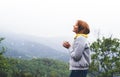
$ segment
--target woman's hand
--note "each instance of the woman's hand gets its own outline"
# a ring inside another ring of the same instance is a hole
[[[67,49],[71,46],[69,42],[65,41],[64,43],[63,41],[63,47],[67,48]]]

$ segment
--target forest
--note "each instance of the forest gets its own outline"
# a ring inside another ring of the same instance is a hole
[[[24,59],[20,58],[22,59],[17,58],[7,57],[3,55],[6,51],[4,50],[6,50],[4,46],[0,45],[0,77],[69,77],[69,73],[70,73],[69,69],[68,62],[66,62],[54,59],[44,58],[40,58]],[[120,39],[116,38],[112,38],[112,37],[107,38],[103,37],[104,38],[98,38],[97,40],[90,44],[91,52],[92,52],[91,57],[92,60],[91,63],[88,75],[87,77],[120,77]],[[4,39],[5,38],[0,38],[0,44]]]
[[[68,66],[68,64],[62,61],[57,60],[53,59],[45,58],[38,58],[26,59],[20,58],[22,59],[17,58],[9,57],[4,56],[4,54],[6,51],[5,47],[4,47],[0,45],[0,50],[1,48],[0,53],[0,77],[67,77],[69,73]],[[4,38],[0,38],[0,44],[3,39],[4,41]]]
[[[1,61],[3,64],[0,63],[2,65],[0,65],[1,67],[0,68],[4,68],[2,69],[0,69],[0,77],[68,77],[69,72],[68,69],[68,65],[66,63],[51,59],[44,58],[42,59],[38,59],[26,60],[18,59],[6,58],[8,59],[3,58],[5,59]]]

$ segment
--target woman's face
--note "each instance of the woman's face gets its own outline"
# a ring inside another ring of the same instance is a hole
[[[73,32],[78,33],[78,26],[75,24],[73,27]]]

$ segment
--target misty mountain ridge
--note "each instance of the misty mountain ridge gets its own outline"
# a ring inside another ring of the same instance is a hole
[[[22,35],[12,34],[10,33],[6,34],[2,33],[1,35],[0,33],[0,37],[4,37],[6,39],[2,41],[2,44],[5,48],[6,46],[6,51],[5,55],[9,57],[22,58],[51,58],[64,60],[68,60],[68,55],[67,50],[60,45],[59,45],[62,42],[55,40],[54,39],[56,38],[52,39],[52,40],[49,38],[43,38],[30,36],[26,35]],[[58,43],[59,42],[59,44]]]

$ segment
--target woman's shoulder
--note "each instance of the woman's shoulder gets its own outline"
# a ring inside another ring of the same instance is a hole
[[[86,38],[82,36],[78,37],[77,37],[74,42],[78,43],[82,43],[83,44],[87,43],[87,38]]]
[[[75,39],[77,40],[87,40],[87,38],[83,36],[80,36]]]

